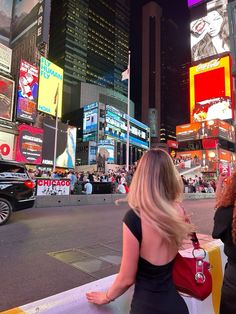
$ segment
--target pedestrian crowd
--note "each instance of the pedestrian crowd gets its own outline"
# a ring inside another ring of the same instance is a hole
[[[204,179],[196,174],[194,178],[188,177],[190,178],[187,178],[183,175],[181,175],[182,180],[184,185],[184,192],[187,193],[214,193],[216,190],[216,183],[215,179],[210,179],[212,180],[206,179]]]

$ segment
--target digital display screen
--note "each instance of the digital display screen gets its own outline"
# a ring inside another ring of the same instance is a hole
[[[190,68],[190,118],[192,123],[215,119],[227,120],[233,118],[234,106],[232,94],[232,85],[231,66],[230,57],[226,55],[226,57],[215,59],[208,62],[199,64]]]
[[[114,159],[115,151],[114,142],[109,140],[102,140],[104,141],[99,141],[98,145],[97,154],[103,156],[101,157],[105,157],[105,160],[109,163],[114,163]]]
[[[56,111],[58,117],[61,118],[62,114],[62,104],[63,82],[63,69],[53,63],[45,58],[41,56],[40,61],[39,89],[38,102],[38,110],[53,116],[56,116]]]
[[[213,0],[201,6],[206,7],[202,11],[203,16],[196,16],[196,20],[193,15],[190,26],[191,36],[191,53],[193,61],[197,61],[202,59],[206,59],[212,56],[216,55],[230,51],[229,38],[229,28],[228,21],[227,6],[228,0]]]
[[[88,105],[83,108],[84,111],[83,116],[83,141],[96,141],[98,129],[98,105],[97,103],[93,103],[93,104]]]
[[[23,60],[21,60],[20,69],[19,82],[18,86],[17,113],[17,118],[29,122],[35,122],[37,110],[36,109],[36,105],[38,94],[38,80],[39,68]]]
[[[2,76],[0,76],[0,118],[12,121],[13,109],[14,90],[15,82]]]
[[[17,142],[16,161],[29,163],[30,164],[41,164],[42,160],[42,156],[43,136],[43,130],[41,129],[32,127],[28,125],[20,125],[18,128],[19,134],[17,140]]]

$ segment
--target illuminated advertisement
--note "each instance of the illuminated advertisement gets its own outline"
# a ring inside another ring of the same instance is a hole
[[[0,70],[2,70],[9,73],[11,72],[11,68],[12,54],[12,49],[11,49],[4,45],[0,43]]]
[[[226,57],[215,59],[208,62],[199,64],[190,68],[190,118],[192,123],[215,119],[227,120],[228,119],[233,119],[234,106],[232,94],[232,85],[231,66],[230,57],[226,55]]]
[[[14,85],[15,85],[14,81],[13,81],[2,76],[0,76],[0,117],[1,119],[12,120],[13,109],[14,89]]]
[[[0,0],[0,22],[1,20],[0,27],[0,37],[1,41],[3,41],[7,43],[9,42],[10,34],[11,21],[12,11],[13,0]]]
[[[56,166],[63,168],[75,168],[76,139],[76,128],[60,122],[58,124],[57,148],[56,159]],[[43,148],[42,153],[43,157],[42,164],[47,165],[53,165],[54,151],[55,127],[55,120],[45,116],[43,124],[44,138],[48,140],[43,142]]]
[[[37,185],[36,192],[37,196],[44,195],[70,195],[70,180],[68,179],[37,179]]]
[[[38,93],[38,67],[35,66],[21,59],[20,70],[18,89],[17,112],[17,118],[23,120],[30,122],[34,122],[36,117],[36,105]]]
[[[190,124],[180,125],[176,127],[176,138],[178,142],[181,142],[195,140],[210,138],[215,138],[219,137],[231,142],[235,142],[235,127],[226,122],[221,120],[208,120],[210,121],[199,122],[195,122]]]
[[[197,18],[191,21],[190,27],[191,33],[191,50],[192,60],[195,61],[208,58],[212,56],[231,51],[230,50],[229,41],[229,28],[228,21],[227,6],[228,0],[215,0],[209,2],[205,4],[206,8],[203,11],[205,15]]]
[[[43,131],[42,129],[36,128],[26,125],[20,125],[18,128],[19,134],[17,140],[16,161],[32,164],[41,164],[42,160],[42,155],[43,135]]]
[[[130,124],[130,134],[129,138],[130,144],[146,149],[149,149],[150,145],[150,128],[146,125],[131,117],[129,117],[124,113],[117,109],[111,106],[107,105],[106,108],[106,115],[105,122],[106,120],[105,134],[109,137],[113,137],[111,138],[117,139],[123,142],[126,142],[127,136],[127,121],[129,118]]]
[[[40,60],[39,90],[38,101],[38,110],[53,116],[56,116],[56,111],[58,117],[61,118],[62,114],[62,103],[63,81],[63,69],[59,67],[50,61],[43,57],[41,57]]]
[[[14,160],[14,145],[15,135],[9,133],[1,132],[0,130],[0,155],[1,155],[3,159],[10,160]]]
[[[11,32],[12,32],[12,40],[13,40],[21,36],[22,32],[32,27],[37,24],[38,6],[39,0],[15,0],[14,3],[13,8]]]
[[[97,103],[94,103],[87,105],[83,108],[84,112],[83,119],[83,141],[91,141],[96,140],[97,135],[98,121],[98,105]]]
[[[158,114],[157,109],[153,108],[149,108],[148,111],[148,118],[150,129],[150,136],[153,137],[157,137],[158,135]]]
[[[105,160],[109,163],[114,163],[114,154],[115,150],[114,141],[110,140],[102,140],[98,142],[97,154],[103,157],[105,157]]]

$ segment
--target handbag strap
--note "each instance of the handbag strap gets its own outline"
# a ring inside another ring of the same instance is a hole
[[[189,235],[191,235],[191,239],[192,243],[194,249],[198,249],[202,248],[200,246],[199,240],[197,236],[196,232],[193,232]]]

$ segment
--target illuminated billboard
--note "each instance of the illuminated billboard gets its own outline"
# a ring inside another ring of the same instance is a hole
[[[2,70],[9,73],[11,72],[11,68],[12,54],[12,49],[11,49],[4,45],[0,43],[0,70]]]
[[[75,168],[76,139],[76,128],[66,124],[59,122],[58,125],[57,149],[56,158],[56,166],[64,168]],[[42,164],[47,165],[53,165],[54,151],[55,127],[55,120],[49,117],[45,117],[43,122],[44,138],[48,140],[43,142],[43,154],[42,152],[43,157]]]
[[[30,122],[34,122],[36,118],[36,105],[38,93],[38,73],[39,71],[37,67],[21,59],[20,70],[18,89],[17,110],[17,118],[23,120]]]
[[[115,150],[114,141],[110,140],[102,140],[98,142],[98,145],[97,154],[103,157],[107,162],[108,163],[114,163],[114,158]]]
[[[83,109],[84,113],[83,118],[83,141],[93,141],[97,139],[98,119],[98,104],[96,103],[91,103],[93,104],[86,105]]]
[[[199,18],[199,12],[197,17],[192,16],[191,21],[190,27],[191,35],[191,50],[192,60],[195,61],[208,58],[212,56],[231,51],[230,50],[229,39],[229,30],[227,8],[228,0],[213,0],[203,5],[202,15]]]
[[[14,85],[15,85],[14,81],[13,81],[2,76],[0,76],[0,119],[12,120],[13,110],[14,90]]]
[[[199,64],[190,68],[190,118],[191,122],[199,122],[207,120],[218,119],[224,120],[233,119],[234,106],[232,92],[232,83],[231,66],[230,57],[227,56],[222,58],[214,59],[208,62]]]
[[[42,160],[42,156],[43,134],[43,130],[41,129],[32,127],[28,125],[20,125],[18,128],[19,134],[17,140],[16,161],[22,162],[30,164],[41,164]]]
[[[225,139],[230,142],[235,142],[235,127],[226,122],[221,120],[210,120],[208,121],[200,122],[196,122],[189,124],[180,125],[176,127],[176,138],[178,142],[190,141],[195,140],[210,138],[217,138],[219,137]]]
[[[14,160],[14,145],[15,135],[10,133],[2,132],[0,130],[0,155],[1,155],[3,159],[10,160]]]
[[[13,0],[0,0],[0,22],[1,20],[0,27],[0,38],[1,42],[7,43],[9,42],[10,34],[11,21],[12,11]]]
[[[39,88],[38,103],[38,110],[53,116],[56,116],[56,111],[59,118],[61,118],[62,114],[62,103],[63,81],[63,69],[59,67],[50,61],[43,57],[41,57],[40,62]]]
[[[16,0],[14,1],[12,18],[11,35],[12,36],[11,40],[13,40],[20,37],[25,30],[30,28],[37,24],[37,18],[38,6],[39,0]]]

